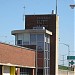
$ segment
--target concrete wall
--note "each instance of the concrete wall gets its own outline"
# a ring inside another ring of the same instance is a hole
[[[63,70],[59,70],[58,73],[58,75],[75,75],[74,72],[75,71],[71,71]]]

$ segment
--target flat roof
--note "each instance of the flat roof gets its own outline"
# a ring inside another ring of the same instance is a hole
[[[52,35],[52,32],[45,29],[28,29],[24,30],[14,30],[10,33],[13,35],[21,33],[45,33],[51,35]]]
[[[49,14],[26,14],[25,16],[41,16],[39,15],[43,16],[47,16],[50,15],[49,16],[53,15],[57,15],[58,14],[54,14],[50,13],[51,14],[47,13]]]

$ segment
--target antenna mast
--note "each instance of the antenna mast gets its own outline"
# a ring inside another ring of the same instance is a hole
[[[23,17],[24,27],[25,25],[25,6],[23,7],[24,9]]]
[[[57,13],[57,0],[56,1],[56,15]]]

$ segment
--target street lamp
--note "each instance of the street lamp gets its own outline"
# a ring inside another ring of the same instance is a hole
[[[57,4],[58,6],[57,0],[56,1],[56,15],[57,13],[57,7],[58,9]]]
[[[75,4],[70,5],[71,8],[74,9],[75,5]]]
[[[70,49],[69,45],[64,43],[59,43],[62,44],[68,47],[68,57],[70,54]],[[68,75],[69,67],[69,59],[68,61],[68,68],[67,75]]]
[[[69,55],[70,49],[68,44],[63,43],[59,43],[62,44],[68,47],[68,57]]]

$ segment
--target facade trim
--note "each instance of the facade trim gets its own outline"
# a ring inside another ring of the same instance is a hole
[[[34,68],[36,67],[24,66],[20,65],[16,65],[9,63],[0,63],[0,65],[9,66],[21,67],[30,68]]]

